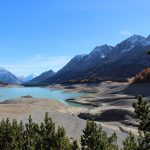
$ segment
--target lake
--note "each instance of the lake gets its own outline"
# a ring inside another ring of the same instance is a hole
[[[4,101],[5,100],[17,98],[22,96],[26,96],[29,95],[36,98],[44,98],[53,99],[66,104],[69,105],[76,106],[80,107],[81,105],[73,103],[67,102],[64,100],[67,99],[81,96],[84,94],[82,93],[77,93],[73,92],[71,93],[67,93],[62,90],[53,90],[48,88],[36,87],[4,87],[0,88],[0,101]]]

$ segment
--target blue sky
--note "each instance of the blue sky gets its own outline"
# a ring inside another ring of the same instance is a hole
[[[0,55],[1,53],[0,62],[0,67],[3,67],[18,75],[27,75],[33,73],[39,74],[46,70],[52,69],[56,71],[66,64],[72,57],[78,54],[83,54],[88,53],[96,46],[107,43],[114,46],[116,44],[134,34],[139,34],[147,37],[150,33],[150,21],[149,17],[150,13],[150,0],[76,0],[12,0],[6,0],[4,1],[0,0]]]

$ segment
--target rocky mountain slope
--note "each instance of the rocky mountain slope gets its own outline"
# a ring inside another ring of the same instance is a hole
[[[24,84],[38,84],[47,79],[52,77],[53,75],[54,77],[55,72],[52,70],[48,70],[50,71],[46,71],[41,74],[33,79],[26,83]]]
[[[52,77],[49,78],[42,83],[59,83],[66,82],[70,80],[78,80],[94,78],[107,79],[125,79],[129,77],[131,77],[137,74],[137,73],[150,66],[150,60],[146,52],[150,47],[150,36],[146,37],[148,38],[138,35],[134,35],[129,38],[125,40],[113,47],[106,44],[101,46],[97,46],[92,52],[87,55],[78,55],[73,58],[70,62],[60,70]]]

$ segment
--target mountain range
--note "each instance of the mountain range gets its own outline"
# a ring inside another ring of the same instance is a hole
[[[7,70],[3,68],[0,68],[0,84],[40,84],[41,81],[42,83],[42,81],[47,79],[51,77],[56,73],[51,70],[47,71],[46,71],[39,75],[39,76],[36,74],[31,74],[25,77],[24,76],[20,76],[18,77],[14,75],[14,74]]]
[[[91,53],[82,55],[78,55],[73,58],[60,70],[52,77],[49,78],[42,83],[63,83],[72,80],[80,80],[96,78],[99,79],[105,79],[116,80],[114,79],[120,80],[135,76],[137,73],[150,66],[150,59],[147,55],[147,50],[150,49],[150,36],[146,37],[145,37],[138,35],[134,35],[114,46],[110,46],[106,44],[104,45],[95,47],[93,51]]]
[[[100,46],[95,47],[89,54],[86,54],[78,55],[74,57],[61,69],[56,73],[51,70],[44,72],[38,76],[34,74],[28,76],[28,77],[24,78],[16,77],[15,75],[8,71],[2,68],[0,70],[0,81],[6,83],[20,83],[25,82],[25,84],[42,84],[61,83],[81,81],[85,81],[102,80],[126,80],[126,79],[134,76],[138,73],[142,71],[146,68],[150,67],[150,59],[148,55],[147,54],[147,50],[150,49],[150,36],[146,37],[145,37],[138,35],[134,35],[114,46],[109,45],[105,44]]]
[[[0,68],[0,82],[6,84],[20,84],[24,82],[28,82],[32,80],[34,78],[38,76],[37,74],[32,74],[25,77],[24,76],[20,76],[18,77],[9,71],[3,68]]]

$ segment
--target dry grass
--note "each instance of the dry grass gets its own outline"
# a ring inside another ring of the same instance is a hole
[[[150,82],[150,68],[148,68],[146,69],[140,73],[136,75],[133,82],[135,83],[144,82]]]

